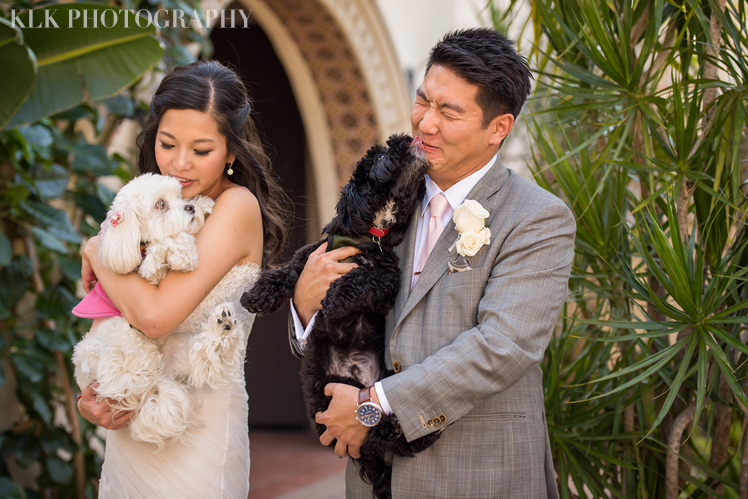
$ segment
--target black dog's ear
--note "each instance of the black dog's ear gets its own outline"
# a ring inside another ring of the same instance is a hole
[[[406,133],[396,133],[389,136],[386,142],[387,146],[391,148],[396,145],[403,145],[406,147],[410,146],[413,140],[413,137]]]
[[[336,215],[326,228],[328,233],[332,233],[338,235],[346,235],[357,236],[364,234],[368,231],[368,224],[363,220],[364,214],[364,203],[356,187],[352,182],[344,187],[336,208]]]
[[[395,171],[398,166],[396,162],[392,160],[387,150],[381,147],[381,151],[373,157],[373,163],[369,174],[369,178],[380,184],[384,184],[391,180]]]

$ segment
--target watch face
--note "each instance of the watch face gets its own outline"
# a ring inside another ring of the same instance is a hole
[[[370,427],[374,426],[380,422],[382,416],[381,412],[377,407],[369,403],[365,403],[358,407],[357,414],[357,418],[360,423],[365,426]]]

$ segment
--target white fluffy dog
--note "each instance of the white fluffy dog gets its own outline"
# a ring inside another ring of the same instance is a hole
[[[76,345],[73,355],[76,380],[81,389],[98,381],[97,397],[119,400],[116,409],[135,411],[129,425],[130,434],[133,439],[153,443],[158,451],[169,442],[181,437],[194,421],[194,408],[190,390],[206,385],[218,387],[244,358],[242,331],[236,326],[233,304],[226,302],[218,305],[204,322],[202,330],[183,334],[174,333],[154,340],[132,327],[123,316],[96,318],[90,332]],[[123,274],[138,270],[139,275],[156,285],[169,270],[190,271],[197,267],[198,261],[194,235],[203,225],[214,204],[210,198],[201,196],[186,200],[181,198],[181,186],[176,178],[145,173],[127,184],[118,192],[102,226],[99,259],[104,266]]]

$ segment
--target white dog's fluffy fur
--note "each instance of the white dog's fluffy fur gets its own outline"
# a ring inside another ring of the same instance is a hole
[[[112,317],[95,320],[91,330],[75,347],[73,355],[76,381],[82,389],[98,381],[97,397],[119,400],[117,409],[135,411],[128,428],[133,439],[153,443],[156,450],[185,434],[194,420],[195,405],[191,396],[192,390],[207,385],[215,388],[239,372],[244,359],[244,342],[246,334],[231,302],[221,302],[201,322],[202,327],[185,333],[180,325],[178,332],[153,340],[131,326],[124,317]],[[152,284],[157,284],[169,270],[190,271],[197,267],[198,261],[194,235],[203,225],[214,204],[210,198],[199,196],[186,200],[182,199],[179,180],[167,176],[144,174],[132,180],[118,192],[102,226],[99,258],[103,265],[123,275],[135,270]],[[141,257],[141,243],[145,243],[146,255]]]

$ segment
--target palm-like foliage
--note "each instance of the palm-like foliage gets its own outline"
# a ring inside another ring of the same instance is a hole
[[[570,283],[571,292],[558,333],[550,344],[545,360],[547,417],[562,497],[748,497],[748,462],[744,430],[748,421],[746,324],[748,317],[745,160],[748,91],[748,48],[745,3],[728,0],[693,0],[670,2],[659,0],[530,0],[534,43],[530,58],[539,78],[528,119],[533,138],[533,173],[540,184],[567,200],[578,221],[576,255]]]

